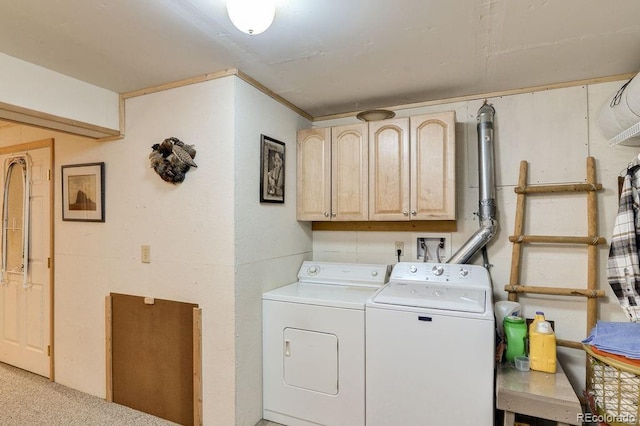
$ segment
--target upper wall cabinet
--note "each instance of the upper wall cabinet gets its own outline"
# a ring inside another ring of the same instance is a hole
[[[411,136],[411,147],[410,151],[411,161],[411,218],[419,220],[455,220],[456,216],[455,146],[455,111],[410,117]]]
[[[398,221],[407,220],[455,220],[455,112],[451,112],[433,114],[369,123],[369,174],[370,192],[369,219]]]
[[[298,134],[298,147],[297,220],[326,221],[366,221],[455,220],[455,112],[442,113],[319,129],[301,130]]]
[[[389,220],[393,221],[410,219],[410,169],[409,118],[402,118],[369,123],[369,175],[370,193],[369,204],[370,220]]]
[[[319,128],[317,129],[306,129],[298,131],[297,146],[297,220],[316,221],[329,220],[331,212],[331,128]]]
[[[325,221],[329,220],[340,221],[363,221],[368,219],[368,144],[366,123],[328,128],[302,130],[298,132],[297,151],[297,220]]]

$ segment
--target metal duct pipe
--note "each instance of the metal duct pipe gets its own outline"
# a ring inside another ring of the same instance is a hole
[[[495,113],[495,109],[485,102],[479,110],[477,115],[479,186],[479,210],[478,214],[480,227],[461,248],[454,253],[447,263],[462,264],[467,263],[480,249],[484,247],[495,234],[497,230],[495,190],[495,176],[493,120]]]

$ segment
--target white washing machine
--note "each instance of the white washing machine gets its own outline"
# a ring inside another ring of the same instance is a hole
[[[263,294],[263,418],[287,425],[341,425],[350,426],[365,425],[365,302],[388,281],[388,265],[332,263],[305,261],[300,268],[297,282]]]
[[[366,426],[402,425],[407,426],[445,425],[494,426],[494,340],[495,326],[490,278],[486,269],[475,265],[412,263],[401,262],[395,265],[388,284],[373,296],[366,305]]]

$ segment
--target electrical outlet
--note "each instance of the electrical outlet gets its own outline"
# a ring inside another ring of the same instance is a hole
[[[396,241],[395,244],[395,250],[394,254],[397,256],[399,250],[399,255],[402,256],[404,255],[404,242],[400,242]]]

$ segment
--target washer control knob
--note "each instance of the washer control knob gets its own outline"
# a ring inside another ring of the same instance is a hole
[[[460,276],[465,277],[469,274],[469,270],[468,269],[463,267],[464,268],[461,268],[459,272]]]
[[[313,275],[317,274],[318,270],[318,267],[316,266],[310,266],[308,269],[309,274]]]
[[[443,274],[444,272],[444,268],[440,265],[434,265],[432,269],[432,273],[437,276],[439,276]]]
[[[371,274],[371,276],[376,277],[378,274],[378,272],[376,271],[372,271]]]
[[[409,267],[411,273],[416,273],[417,271],[417,267],[415,265],[411,265],[410,268]]]

